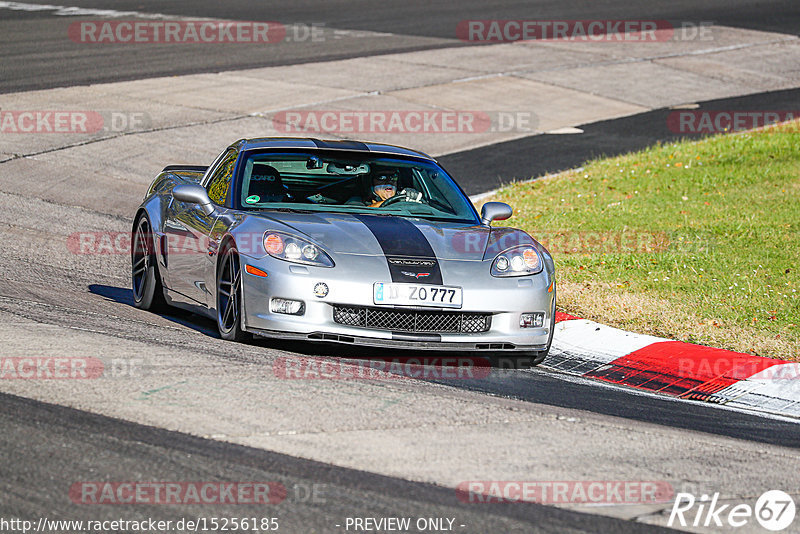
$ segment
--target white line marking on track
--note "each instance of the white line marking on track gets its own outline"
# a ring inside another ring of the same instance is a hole
[[[546,134],[555,135],[565,135],[580,134],[585,133],[583,129],[572,127],[564,127],[545,132]]]
[[[0,4],[0,9],[6,9],[18,11],[36,12],[47,11],[53,11],[55,16],[93,16],[113,18],[131,17],[149,19],[190,20],[186,17],[156,13],[149,13],[134,11],[122,11],[107,9],[96,9],[57,5],[24,3],[20,2],[12,2],[2,1]],[[211,20],[198,17],[192,17],[191,20]]]
[[[183,21],[217,21],[232,22],[232,19],[212,18],[193,16],[189,17],[180,15],[174,15],[159,13],[151,13],[136,11],[121,11],[110,9],[98,9],[46,4],[0,1],[0,9],[33,12],[53,11],[52,15],[61,16],[90,16],[110,18],[132,18],[158,20]],[[392,37],[398,35],[392,33],[367,30],[358,30],[330,28],[322,23],[321,28],[332,31],[334,39],[378,37]],[[297,26],[307,29],[308,23],[286,23],[287,29]]]

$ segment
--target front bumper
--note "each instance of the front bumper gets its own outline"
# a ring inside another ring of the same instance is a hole
[[[447,309],[442,312],[473,312],[491,314],[491,325],[487,331],[478,333],[411,332],[350,326],[334,321],[334,305],[376,308],[393,308],[375,305],[373,301],[373,283],[392,280],[365,278],[364,272],[370,272],[369,258],[360,259],[367,264],[361,274],[338,269],[296,265],[269,258],[254,259],[243,257],[243,263],[250,263],[269,274],[266,278],[242,273],[244,296],[244,328],[257,335],[282,339],[346,343],[368,346],[387,346],[419,350],[490,351],[543,351],[548,347],[555,302],[551,276],[545,271],[536,275],[514,278],[494,278],[486,271],[485,276],[476,276],[474,272],[462,277],[450,277],[447,285],[460,285],[463,289],[463,306],[457,310]],[[270,298],[281,298],[303,301],[303,315],[290,315],[270,312]],[[543,328],[520,328],[519,323],[521,313],[545,312]],[[322,299],[314,295],[314,286],[324,281],[330,292]],[[395,307],[404,310],[436,311],[440,308],[419,308]],[[375,258],[377,267],[386,261],[381,258]],[[452,283],[457,279],[466,280],[464,284]]]

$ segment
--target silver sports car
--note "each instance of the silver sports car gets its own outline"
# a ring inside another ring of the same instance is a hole
[[[556,297],[554,262],[545,248],[522,230],[490,226],[493,220],[509,219],[513,212],[506,203],[488,202],[479,215],[467,196],[436,160],[422,153],[384,144],[292,138],[241,139],[225,149],[209,167],[168,166],[155,178],[135,216],[132,237],[132,287],[136,305],[144,310],[175,306],[215,319],[222,339],[242,341],[251,335],[285,339],[418,349],[459,351],[526,365],[536,365],[548,354],[553,334]]]

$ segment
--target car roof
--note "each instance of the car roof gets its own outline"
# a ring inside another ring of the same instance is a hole
[[[375,153],[415,157],[435,161],[435,159],[425,153],[397,146],[385,144],[364,142],[352,140],[322,140],[314,138],[274,137],[241,139],[232,145],[237,147],[241,150],[247,150],[273,148],[289,148],[312,149],[341,150]]]

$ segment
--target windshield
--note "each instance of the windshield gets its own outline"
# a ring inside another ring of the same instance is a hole
[[[429,161],[357,154],[343,154],[285,153],[247,153],[240,167],[236,199],[237,209],[250,210],[274,209],[395,215],[473,224],[478,222],[477,214],[469,200],[442,168]]]

